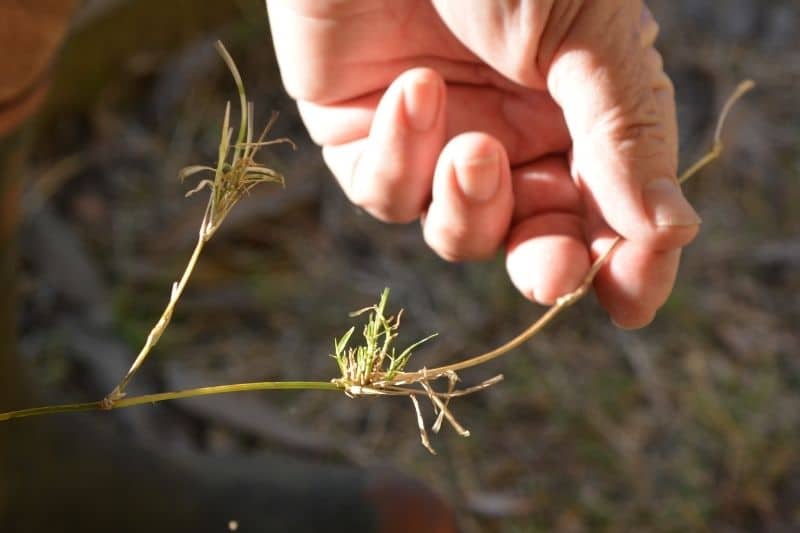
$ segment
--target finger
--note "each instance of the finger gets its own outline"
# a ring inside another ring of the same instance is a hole
[[[579,216],[568,213],[553,212],[535,215],[515,225],[510,234],[507,245],[506,267],[512,282],[519,291],[528,298],[541,304],[552,305],[561,296],[576,289],[580,285],[590,266],[589,252],[585,242],[583,223]]]
[[[515,165],[536,159],[547,153],[565,152],[572,143],[560,107],[545,92],[529,90],[506,91],[494,87],[452,83],[448,82],[446,92],[446,138],[452,138],[459,134],[474,131],[482,131],[499,140],[506,149],[511,164]],[[321,146],[345,144],[368,136],[375,116],[375,109],[383,96],[383,92],[373,93],[349,100],[330,104],[318,104],[306,101],[298,101],[298,108],[313,140]]]
[[[655,251],[633,241],[623,241],[614,252],[594,280],[594,287],[601,305],[606,309],[614,323],[620,327],[627,329],[643,327],[652,321],[657,311],[666,301],[674,285],[681,253],[680,249],[665,251]],[[598,238],[593,243],[593,249],[596,255],[606,249],[612,239],[610,234],[605,238]]]
[[[517,222],[535,215],[551,212],[562,212],[576,214],[580,214],[582,210],[582,202],[579,191],[571,177],[567,161],[565,155],[554,155],[544,157],[532,162],[513,169],[512,174],[512,181],[514,196],[514,210],[513,221]]]
[[[366,95],[329,105],[300,100],[297,103],[300,115],[313,141],[319,146],[342,145],[368,137],[377,107],[386,91],[379,91]]]
[[[494,253],[502,243],[510,222],[513,206],[510,172],[507,156],[501,144],[495,139],[483,133],[465,133],[454,138],[447,144],[438,161],[434,177],[432,201],[425,216],[423,230],[425,240],[440,256],[448,260],[484,259]]]
[[[573,173],[580,181],[604,218],[617,233],[650,249],[668,250],[685,245],[696,235],[700,218],[683,196],[677,182],[677,134],[673,88],[662,68],[661,57],[649,44],[654,35],[652,26],[643,15],[641,2],[630,2],[622,9],[610,9],[612,2],[587,2],[571,26],[546,73],[548,86],[554,97],[564,110],[566,121],[573,138]]]
[[[376,109],[367,141],[356,140],[346,144],[324,147],[323,156],[351,201],[379,219],[389,222],[409,222],[417,218],[427,203],[430,195],[431,181],[438,156],[444,144],[445,128],[444,112],[445,100],[443,80],[433,71],[428,69],[414,69],[403,74],[387,89]]]
[[[579,192],[571,178],[565,155],[545,157],[512,170],[512,181],[515,201],[513,218],[514,224],[506,244],[506,266],[512,283],[528,298],[539,303],[549,305],[554,303],[557,298],[577,288],[589,268],[589,254],[584,235],[585,231],[581,217],[582,205]]]

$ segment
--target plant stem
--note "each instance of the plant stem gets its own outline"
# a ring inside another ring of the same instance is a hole
[[[700,159],[691,165],[678,179],[679,183],[683,183],[721,155],[724,146],[722,142],[722,130],[728,116],[734,104],[745,94],[755,87],[753,80],[748,79],[739,83],[737,87],[731,95],[727,99],[720,113],[714,133],[713,142],[711,150]]]
[[[157,343],[170,321],[175,307],[183,292],[190,278],[207,239],[201,229],[197,243],[179,282],[173,285],[169,301],[158,321],[149,334],[144,345],[131,366],[121,381],[103,401],[110,404],[117,402],[125,395],[125,389],[139,369],[152,349]],[[205,218],[204,223],[201,227],[205,228]]]
[[[596,260],[578,288],[562,297],[531,325],[521,333],[506,343],[486,353],[445,366],[413,372],[398,373],[392,381],[399,382],[406,382],[430,379],[434,379],[447,373],[454,372],[485,363],[501,356],[516,348],[534,336],[548,324],[562,311],[580,300],[588,291],[595,276],[605,263],[608,258],[621,241],[621,237],[617,237],[603,254]]]
[[[342,386],[331,382],[321,381],[282,381],[280,382],[254,382],[194,388],[178,391],[150,394],[119,399],[109,405],[103,400],[91,402],[53,405],[0,413],[0,422],[16,418],[20,418],[61,413],[116,409],[156,403],[165,401],[190,398],[209,395],[266,390],[317,390],[338,391],[342,390]]]

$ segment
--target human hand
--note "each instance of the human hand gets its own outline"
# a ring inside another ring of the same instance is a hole
[[[673,89],[653,44],[659,28],[641,0],[267,0],[273,37],[284,83],[297,104],[313,139],[323,147],[324,159],[351,200],[381,220],[406,223],[422,216],[425,241],[444,259],[455,260],[485,258],[505,244],[508,275],[526,297],[547,305],[579,285],[593,258],[603,252],[618,234],[625,239],[593,281],[597,295],[615,323],[625,328],[647,325],[672,290],[682,247],[694,238],[700,221],[677,185],[677,134]]]

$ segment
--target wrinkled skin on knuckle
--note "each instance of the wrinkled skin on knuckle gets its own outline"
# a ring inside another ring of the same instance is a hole
[[[669,133],[661,117],[661,112],[648,88],[638,88],[621,98],[618,103],[597,119],[586,138],[600,142],[610,142],[619,153],[632,157],[652,158],[669,154],[673,148]],[[641,153],[641,149],[646,149],[649,153]]]
[[[586,138],[587,142],[606,144],[611,149],[630,161],[639,160],[648,160],[658,162],[665,167],[661,171],[671,175],[677,171],[677,132],[673,109],[662,102],[671,97],[671,84],[664,84],[662,89],[655,89],[652,85],[633,80],[622,88],[613,105],[595,120]],[[663,99],[656,96],[659,90],[666,91]]]

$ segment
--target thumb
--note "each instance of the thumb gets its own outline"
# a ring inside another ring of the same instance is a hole
[[[700,219],[683,195],[677,180],[677,129],[673,87],[662,67],[661,57],[653,47],[658,28],[646,7],[638,0],[601,0],[585,2],[544,72],[549,90],[562,109],[573,141],[573,173],[589,199],[589,209],[595,209],[611,228],[627,239],[636,241],[649,249],[666,250],[684,246],[695,236]]]

